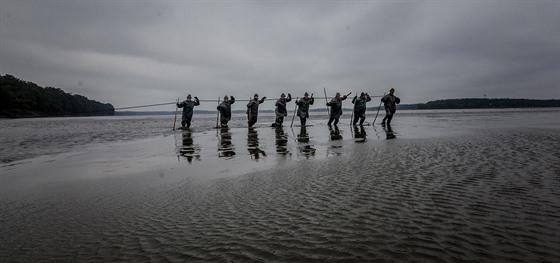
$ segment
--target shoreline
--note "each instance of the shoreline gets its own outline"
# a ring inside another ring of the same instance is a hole
[[[43,155],[50,155],[82,148],[94,147],[98,144],[127,142],[147,138],[155,138],[162,135],[167,136],[176,134],[172,129],[173,118],[159,116],[123,116],[119,117],[102,117],[29,119],[9,120],[0,122],[0,143],[6,146],[0,150],[0,161],[4,165]],[[559,109],[547,111],[488,111],[429,111],[399,111],[393,124],[393,130],[398,134],[398,138],[418,138],[456,136],[496,127],[508,127],[543,128],[560,129]],[[331,136],[326,125],[326,115],[311,115],[309,122],[312,126],[310,130],[310,137],[323,141]],[[215,132],[215,116],[198,116],[193,119],[193,134],[203,134]],[[262,114],[256,125],[258,133],[266,133],[265,144],[270,144],[276,137],[269,133],[269,125],[275,120],[273,115]],[[350,115],[344,114],[341,118],[339,128],[343,135],[343,142],[354,136],[354,131],[350,125]],[[378,125],[365,126],[364,132],[372,139],[384,137],[382,128]],[[233,117],[231,124],[231,129],[246,131],[245,115],[240,114]],[[291,119],[287,118],[284,123],[284,132],[291,141],[299,131],[298,119],[294,124],[294,132],[289,126]],[[374,118],[375,114],[368,113],[366,120],[369,124]],[[236,141],[244,144],[247,138]],[[378,122],[385,114],[380,112]]]

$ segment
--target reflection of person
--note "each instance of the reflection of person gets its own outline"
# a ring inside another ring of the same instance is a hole
[[[298,142],[303,143],[308,143],[309,141],[309,137],[306,129],[305,126],[303,126],[300,128],[300,132],[297,136],[297,138]]]
[[[288,153],[287,146],[288,138],[286,134],[285,134],[282,126],[276,126],[275,130],[276,144],[276,152],[280,154],[284,155]]]
[[[360,96],[361,97],[355,96],[352,102],[354,105],[354,118],[353,123],[354,127],[357,123],[359,118],[360,122],[360,125],[363,125],[364,121],[365,121],[366,103],[370,101],[372,101],[371,100],[370,96],[366,93],[362,92]]]
[[[335,124],[334,130],[331,125],[330,127],[329,125],[330,138],[332,141],[339,140],[343,139],[343,138],[337,125]]]
[[[257,120],[259,104],[261,104],[265,101],[266,97],[263,97],[260,101],[258,94],[255,94],[253,100],[250,100],[247,105],[247,110],[246,112],[248,116],[248,126],[251,127],[257,122]]]
[[[247,140],[248,150],[251,156],[252,156],[256,159],[259,159],[261,153],[263,156],[267,156],[265,152],[259,148],[258,135],[257,130],[251,127],[248,131],[248,136]]]
[[[295,102],[298,106],[297,116],[300,117],[301,126],[304,127],[306,124],[306,119],[309,118],[309,106],[314,104],[314,99],[312,94],[310,98],[309,95],[306,91],[304,97]]]
[[[298,142],[302,144],[299,147],[301,153],[307,156],[314,155],[316,150],[313,146],[309,144],[310,140],[309,136],[305,127],[306,126],[302,126],[300,129],[300,133],[297,135],[298,139],[297,137]]]
[[[198,160],[200,160],[200,156],[197,152],[199,151],[199,148],[194,146],[193,140],[190,132],[186,131],[188,132],[183,132],[182,137],[182,146],[180,150],[179,151],[182,156],[186,157],[188,162],[191,163],[194,157]]]
[[[383,128],[386,133],[386,138],[388,139],[392,139],[396,138],[396,136],[392,129],[390,125],[387,125],[387,127],[384,126]]]
[[[222,126],[227,126],[229,121],[230,119],[231,121],[231,104],[235,103],[235,99],[232,95],[230,100],[229,96],[225,96],[224,99],[217,108],[218,112],[219,111],[221,116],[220,121]]]
[[[326,105],[331,107],[330,112],[330,117],[328,123],[329,127],[333,121],[335,126],[338,124],[340,116],[342,115],[342,101],[346,99],[347,95],[342,96],[341,98],[340,93],[336,93],[336,96],[329,102]]]
[[[277,101],[275,105],[276,107],[275,111],[276,117],[275,123],[273,123],[273,126],[281,126],[283,122],[284,118],[288,114],[286,104],[291,101],[292,98],[290,93],[288,93],[288,97],[286,98],[285,94],[283,92],[280,97]]]
[[[354,130],[355,136],[354,134],[355,142],[365,142],[366,140],[367,135],[365,130],[363,126],[354,126]]]
[[[193,102],[191,99],[191,94],[188,94],[187,99],[181,103],[177,103],[177,107],[179,108],[183,108],[182,119],[182,123],[181,121],[182,128],[186,128],[184,127],[190,128],[192,118],[194,109],[195,106],[199,106],[200,105],[200,101],[199,100],[195,95],[194,100]]]
[[[220,127],[220,140],[219,142],[220,144],[218,148],[219,153],[219,157],[229,158],[235,156],[236,154],[234,150],[235,150],[232,143],[232,137],[226,124],[225,126]]]
[[[394,96],[394,91],[396,91],[392,88],[391,87],[389,94],[385,95],[380,101],[384,103],[384,109],[385,107],[386,114],[382,121],[381,125],[385,127],[385,122],[389,127],[391,122],[391,121],[396,111],[396,104],[400,104],[400,98]]]

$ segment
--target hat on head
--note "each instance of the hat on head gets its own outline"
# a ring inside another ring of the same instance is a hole
[[[360,96],[365,96],[365,93],[363,92],[362,91]]]
[[[285,94],[283,93],[282,92],[281,97],[285,97]]]
[[[187,98],[190,98],[191,96],[191,94],[189,94],[188,93]]]
[[[309,96],[308,92],[305,92],[304,96]]]
[[[224,99],[228,99],[230,98],[226,95],[225,97],[224,95]]]
[[[396,89],[392,88],[389,90],[394,92],[395,90]]]
[[[254,97],[258,97],[258,93],[257,95],[255,92]]]

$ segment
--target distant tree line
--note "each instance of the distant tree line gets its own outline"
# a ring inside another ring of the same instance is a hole
[[[554,99],[546,100],[524,99],[499,99],[477,98],[464,98],[462,99],[449,99],[432,101],[425,103],[417,104],[417,109],[464,109],[487,108],[520,108],[543,107],[560,107],[560,100]]]
[[[81,95],[67,93],[59,88],[49,87],[44,88],[39,86],[34,83],[21,80],[11,75],[0,76],[0,117],[7,117],[11,118],[28,117],[65,116],[85,116],[114,115],[115,111],[111,104],[98,102]]]

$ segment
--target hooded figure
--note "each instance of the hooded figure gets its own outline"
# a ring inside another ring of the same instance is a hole
[[[353,123],[354,127],[357,123],[359,119],[362,126],[365,120],[366,104],[366,103],[370,101],[371,101],[371,97],[366,93],[362,92],[360,96],[360,97],[355,96],[352,102],[354,105],[354,118]]]
[[[177,103],[177,107],[179,108],[183,108],[182,118],[182,122],[181,123],[183,128],[188,127],[186,128],[190,128],[192,118],[194,109],[195,106],[199,106],[200,105],[200,101],[199,100],[195,95],[194,100],[193,102],[191,99],[191,94],[188,94],[187,99],[181,103]]]
[[[326,105],[331,107],[330,113],[330,117],[328,123],[329,126],[334,120],[334,125],[338,125],[339,119],[342,114],[342,101],[346,99],[347,95],[342,96],[341,98],[340,93],[336,93],[336,96],[329,102]]]
[[[248,116],[248,126],[251,127],[257,122],[258,110],[259,104],[261,104],[265,101],[266,97],[263,97],[260,101],[258,94],[255,94],[253,99],[248,102],[247,106],[247,110],[246,112]]]
[[[304,97],[295,102],[298,106],[298,110],[297,113],[298,117],[300,117],[301,126],[304,127],[306,123],[306,119],[309,118],[309,113],[308,113],[310,104],[311,105],[313,105],[314,101],[313,95],[312,94],[310,98],[309,95],[306,91]]]
[[[275,123],[273,123],[273,126],[281,126],[283,122],[284,117],[288,115],[286,104],[292,100],[291,94],[289,92],[287,99],[284,93],[282,93],[280,97],[275,104],[276,108],[275,110],[276,118]]]
[[[389,94],[388,94],[381,98],[381,102],[383,102],[386,113],[386,115],[383,119],[381,125],[385,127],[385,121],[389,127],[391,122],[391,121],[396,111],[396,104],[400,104],[400,98],[394,96],[394,91],[396,91],[392,88],[391,87]]]
[[[231,121],[231,104],[235,103],[235,99],[232,95],[231,97],[230,95],[231,99],[227,96],[225,96],[224,99],[217,108],[217,109],[220,113],[221,117],[220,119],[222,127],[223,126],[227,126],[229,121],[230,119]]]

